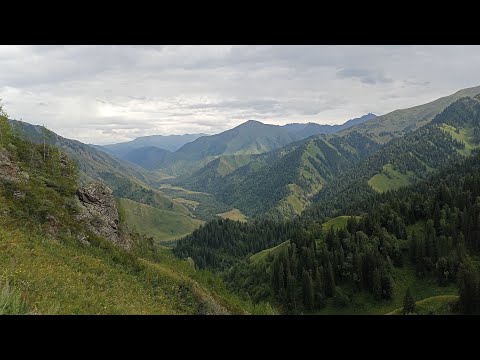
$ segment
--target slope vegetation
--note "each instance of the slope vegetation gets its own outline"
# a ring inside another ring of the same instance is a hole
[[[169,240],[173,240],[186,235],[190,233],[200,226],[204,222],[173,211],[163,210],[127,199],[118,199],[120,208],[123,210],[124,220],[130,227],[140,233],[143,233],[154,238],[158,242]]]
[[[156,247],[151,240],[132,231],[122,222],[111,225],[117,232],[130,239],[132,246],[127,250],[91,231],[83,219],[79,219],[80,209],[75,199],[78,186],[78,171],[72,161],[55,146],[34,144],[21,139],[12,133],[5,117],[0,117],[0,249],[0,261],[1,311],[9,313],[64,314],[202,314],[249,313],[269,311],[269,307],[256,307],[230,293],[219,279],[204,271],[196,271],[189,262],[174,258],[168,249]],[[101,201],[95,204],[101,206]]]

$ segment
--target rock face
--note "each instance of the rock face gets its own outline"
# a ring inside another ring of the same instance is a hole
[[[119,232],[119,218],[116,204],[111,189],[101,183],[94,182],[78,189],[76,195],[80,204],[80,212],[77,217],[78,220],[84,222],[90,230],[96,234],[105,238],[115,244],[127,249],[131,247],[131,240],[123,236]]]
[[[17,165],[11,162],[10,155],[6,149],[0,147],[0,181],[19,182],[18,174],[20,170]]]

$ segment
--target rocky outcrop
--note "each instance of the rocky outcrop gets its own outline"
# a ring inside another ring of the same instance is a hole
[[[76,219],[86,224],[89,229],[97,235],[105,238],[115,244],[128,249],[131,245],[131,241],[128,237],[120,235],[119,228],[119,219],[117,207],[111,189],[102,183],[94,182],[78,189],[76,195],[79,202],[80,211]]]
[[[10,155],[6,149],[0,147],[0,181],[18,182],[19,180],[18,175],[20,171],[19,167],[11,161]]]

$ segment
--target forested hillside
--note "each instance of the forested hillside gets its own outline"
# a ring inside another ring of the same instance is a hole
[[[440,304],[444,310],[471,313],[480,311],[478,286],[479,272],[476,254],[479,248],[480,183],[480,155],[477,149],[480,105],[475,99],[463,98],[449,106],[428,125],[379,149],[325,188],[317,198],[318,203],[298,219],[271,225],[267,234],[260,231],[267,226],[261,222],[242,224],[226,221],[211,222],[180,241],[175,251],[180,257],[191,256],[199,267],[213,269],[220,272],[231,288],[246,297],[259,301],[267,300],[277,304],[284,312],[313,311],[371,313],[380,310],[390,312],[397,308],[409,283],[421,285],[423,296],[452,295],[453,288],[458,287],[459,302],[448,296],[450,304]],[[413,181],[400,186],[392,186],[386,191],[375,191],[368,181],[390,163],[391,169],[401,174],[411,173]],[[362,217],[350,219],[344,228],[323,230],[322,223],[330,217],[346,213]],[[250,256],[270,246],[276,248],[253,261]],[[365,304],[357,305],[360,297]]]
[[[480,128],[480,102],[469,98],[462,98],[452,104],[432,120],[432,123],[385,145],[362,162],[340,175],[335,181],[328,184],[317,196],[315,200],[316,204],[306,211],[305,216],[317,217],[325,213],[352,214],[369,209],[372,203],[369,199],[374,198],[374,194],[407,186],[423,179],[436,170],[460,160],[471,153],[472,149],[480,145],[477,134]]]
[[[418,184],[379,196],[371,211],[359,219],[351,218],[343,229],[322,231],[321,219],[282,226],[291,230],[287,233],[275,234],[282,227],[274,226],[268,234],[274,234],[274,241],[260,231],[266,227],[262,223],[246,225],[222,221],[210,223],[178,243],[176,254],[182,256],[191,256],[199,267],[206,267],[222,271],[223,276],[233,289],[257,301],[264,300],[274,301],[286,312],[311,311],[325,308],[329,304],[335,304],[340,312],[363,293],[371,294],[373,301],[391,301],[405,294],[394,293],[397,269],[414,267],[416,277],[427,283],[435,281],[440,291],[444,286],[447,292],[452,284],[458,284],[460,299],[458,306],[466,313],[479,312],[478,281],[479,271],[475,256],[480,246],[480,226],[478,222],[480,211],[480,154],[476,151],[473,156],[448,168],[431,178]],[[274,246],[286,240],[288,244],[279,251],[268,254],[259,262],[252,262],[248,257],[269,243]],[[257,234],[256,241],[250,239],[249,233]],[[228,262],[228,255],[237,261]]]
[[[329,136],[323,135],[296,142],[275,151],[256,156],[247,165],[240,167],[224,176],[211,176],[211,171],[205,171],[201,170],[180,184],[196,190],[210,192],[223,202],[239,209],[250,216],[269,213],[272,218],[282,219],[286,217],[300,214],[307,207],[310,198],[321,190],[323,186],[333,179],[339,174],[351,167],[376,149],[378,145],[367,137],[354,132],[344,137]]]

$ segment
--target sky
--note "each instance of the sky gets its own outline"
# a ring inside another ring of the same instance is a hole
[[[11,118],[45,126],[60,135],[87,143],[106,144],[131,140],[139,136],[196,133],[214,134],[224,131],[251,119],[278,125],[295,122],[314,122],[322,124],[338,124],[371,112],[378,115],[428,102],[465,88],[480,85],[480,46],[246,46],[207,45],[185,46],[12,46],[1,45],[0,50],[0,95],[4,108]]]

